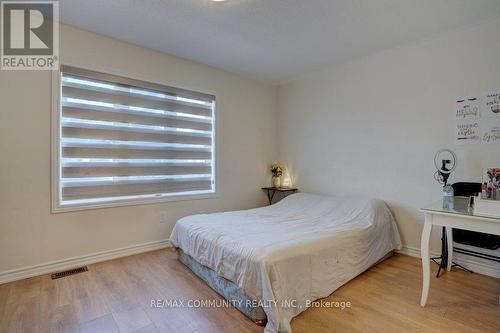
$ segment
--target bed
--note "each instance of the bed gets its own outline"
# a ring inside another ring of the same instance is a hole
[[[310,302],[327,296],[344,284],[372,266],[394,250],[400,248],[401,242],[394,218],[384,202],[376,199],[353,197],[334,197],[300,193],[291,195],[271,206],[247,210],[189,216],[178,220],[169,239],[179,251],[179,259],[217,291],[233,302],[236,307],[256,322],[266,323],[265,332],[291,332],[290,323],[293,317],[306,310]]]

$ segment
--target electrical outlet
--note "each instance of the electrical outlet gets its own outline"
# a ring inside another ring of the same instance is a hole
[[[166,223],[168,221],[167,214],[165,211],[160,211],[159,216],[159,222],[162,223]]]

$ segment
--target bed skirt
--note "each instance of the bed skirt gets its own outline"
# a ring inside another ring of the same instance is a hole
[[[237,309],[259,326],[265,326],[267,322],[267,317],[262,307],[258,306],[252,306],[252,299],[241,290],[238,285],[220,276],[213,270],[201,264],[178,248],[177,251],[179,260],[208,285],[227,300],[234,301],[233,304]]]
[[[220,276],[213,270],[199,263],[190,256],[185,253],[179,248],[177,247],[178,259],[209,286],[227,300],[234,300],[233,305],[241,312],[259,326],[265,326],[267,322],[267,317],[262,307],[258,306],[252,306],[252,299],[241,290],[238,285]],[[372,267],[392,256],[394,253],[392,250],[370,267]]]

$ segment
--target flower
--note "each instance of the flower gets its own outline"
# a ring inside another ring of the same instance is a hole
[[[270,169],[273,178],[281,177],[286,169],[285,168],[281,163],[275,162],[276,163],[272,163]]]

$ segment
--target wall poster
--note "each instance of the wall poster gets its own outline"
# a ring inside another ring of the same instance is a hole
[[[500,143],[500,90],[485,92],[481,98],[475,97],[464,97],[458,98],[456,102],[455,119],[455,140],[456,144],[476,144],[480,143],[487,144]]]
[[[492,92],[488,92],[484,94],[483,111],[482,124],[482,143],[488,144],[493,143],[500,143],[500,91],[496,91]]]
[[[473,97],[469,98],[461,98],[456,101],[456,111],[455,118],[456,122],[455,133],[455,140],[457,144],[474,144],[479,143],[481,139],[480,112],[480,105],[478,98]]]

